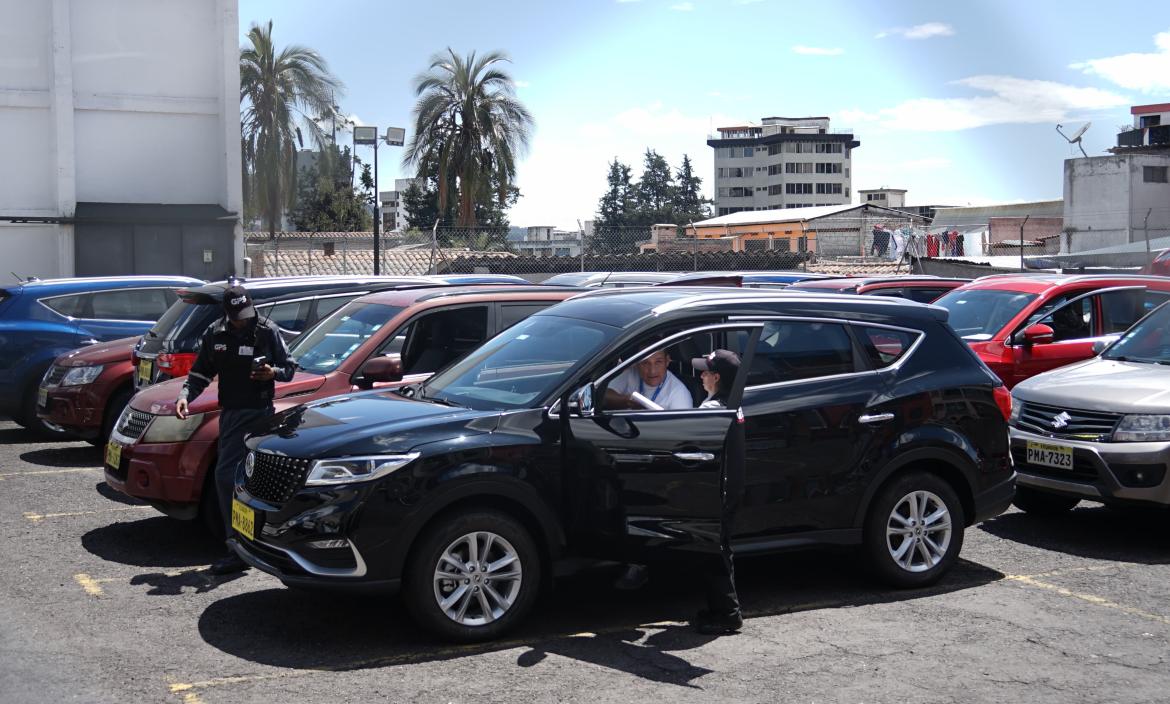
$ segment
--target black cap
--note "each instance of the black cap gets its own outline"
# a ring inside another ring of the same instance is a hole
[[[736,353],[723,349],[718,349],[707,355],[697,358],[692,358],[692,365],[696,370],[705,371],[711,371],[720,374],[722,381],[729,382],[737,372],[740,366],[740,358]]]
[[[238,285],[227,288],[224,293],[223,306],[226,316],[232,320],[244,320],[256,317],[256,313],[252,299],[244,287]]]

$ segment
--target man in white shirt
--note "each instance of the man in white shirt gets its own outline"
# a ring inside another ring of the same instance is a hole
[[[631,395],[635,392],[666,410],[693,409],[694,405],[692,395],[683,382],[668,369],[670,358],[665,350],[660,350],[651,354],[626,370],[610,383],[606,393],[606,408],[645,409],[644,405],[637,402]]]

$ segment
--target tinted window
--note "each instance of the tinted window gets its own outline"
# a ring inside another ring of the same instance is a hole
[[[90,317],[95,319],[156,321],[166,312],[169,305],[168,290],[160,289],[135,289],[96,292],[92,295]]]
[[[981,289],[964,290],[958,289],[938,299],[935,304],[947,309],[949,313],[948,323],[964,339],[977,341],[991,339],[1010,321],[1037,298],[1036,294],[1005,290]]]
[[[552,301],[547,303],[501,304],[500,309],[500,330],[506,329],[535,313],[551,305]]]
[[[401,348],[404,374],[433,373],[463,356],[483,343],[487,336],[487,306],[471,306],[438,311],[426,314],[412,323]]]
[[[1152,310],[1170,299],[1170,294],[1163,291],[1119,291],[1101,294],[1100,298],[1102,310],[1102,334],[1114,334],[1123,332]]]
[[[325,318],[348,302],[353,300],[356,296],[351,295],[349,296],[340,296],[318,299],[315,317],[317,321]]]
[[[770,321],[764,327],[750,368],[747,383],[752,386],[819,377],[856,371],[852,341],[843,324],[797,321]]]
[[[63,296],[41,299],[40,302],[61,315],[72,317],[81,317],[84,313],[86,305],[86,300],[89,294],[80,294],[72,296]]]
[[[924,303],[930,303],[948,291],[948,289],[917,287],[907,287],[905,297],[913,301]]]
[[[1039,323],[1050,326],[1053,330],[1053,342],[1081,339],[1094,336],[1093,313],[1093,299],[1098,297],[1089,297],[1062,306],[1040,319]]]
[[[258,313],[262,318],[266,317],[283,329],[299,333],[305,328],[310,309],[311,301],[299,301],[272,305],[258,308]]]
[[[1102,357],[1109,359],[1123,358],[1127,361],[1170,364],[1170,305],[1164,305],[1142,321],[1128,330]]]
[[[906,291],[901,288],[882,288],[869,291],[868,295],[887,297],[893,297],[906,298]]]
[[[338,314],[315,326],[307,333],[296,340],[290,347],[290,352],[302,370],[310,373],[325,374],[337,368],[363,343],[376,333],[403,309],[379,304],[354,303]]]
[[[917,339],[918,335],[902,331],[883,328],[856,328],[863,349],[871,365],[876,368],[888,366],[901,358]]]

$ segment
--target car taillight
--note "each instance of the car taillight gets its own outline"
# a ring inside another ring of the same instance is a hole
[[[157,361],[158,368],[164,373],[173,378],[186,376],[192,367],[197,356],[195,353],[163,353],[158,356]]]
[[[999,386],[994,388],[993,393],[996,404],[1003,415],[1005,421],[1009,421],[1012,410],[1012,399],[1010,391],[1004,386]]]

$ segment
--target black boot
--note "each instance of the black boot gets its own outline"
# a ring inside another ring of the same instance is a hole
[[[211,564],[209,572],[214,575],[224,575],[237,573],[249,569],[249,565],[241,558],[233,552]]]
[[[697,632],[707,635],[724,635],[733,634],[739,631],[743,623],[742,614],[737,610],[730,613],[717,613],[707,610],[701,610],[691,622]]]

